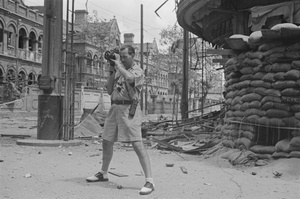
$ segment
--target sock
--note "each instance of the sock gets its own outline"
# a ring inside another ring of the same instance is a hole
[[[153,178],[145,178],[145,181],[148,182],[149,182],[153,184]]]
[[[100,173],[102,173],[104,178],[108,178],[108,171],[103,171],[101,168]]]

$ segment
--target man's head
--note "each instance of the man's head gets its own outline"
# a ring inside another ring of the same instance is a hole
[[[133,47],[130,45],[125,45],[120,48],[120,59],[122,63],[125,67],[127,69],[133,66],[134,62],[135,51]]]

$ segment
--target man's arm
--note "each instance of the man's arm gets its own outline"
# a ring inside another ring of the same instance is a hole
[[[115,77],[116,72],[113,68],[112,65],[110,68],[109,75],[106,85],[109,96],[110,95],[112,94],[114,87],[113,89]]]
[[[124,66],[123,67],[122,63],[119,62],[118,64],[117,62],[115,68],[119,71],[120,75],[124,77],[124,78],[127,82],[132,83],[134,82],[134,75],[126,70]]]

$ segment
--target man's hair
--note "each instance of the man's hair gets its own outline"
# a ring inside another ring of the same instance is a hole
[[[128,54],[131,55],[135,55],[135,49],[130,45],[125,45],[121,47],[120,50],[121,51],[126,50],[124,49],[128,49]]]

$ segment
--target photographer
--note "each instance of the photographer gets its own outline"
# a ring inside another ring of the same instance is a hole
[[[146,183],[139,193],[142,195],[150,194],[154,189],[154,185],[152,176],[149,156],[142,142],[141,129],[141,111],[138,105],[139,95],[141,91],[144,80],[144,72],[134,61],[135,50],[131,45],[126,45],[120,48],[120,56],[118,53],[110,52],[105,53],[105,58],[109,60],[110,64],[110,73],[107,84],[107,88],[108,92],[111,96],[111,107],[107,115],[104,126],[103,141],[103,158],[101,171],[94,175],[85,179],[89,182],[108,181],[108,170],[113,154],[113,146],[115,141],[123,142],[127,142],[131,143],[138,157],[146,178]]]

